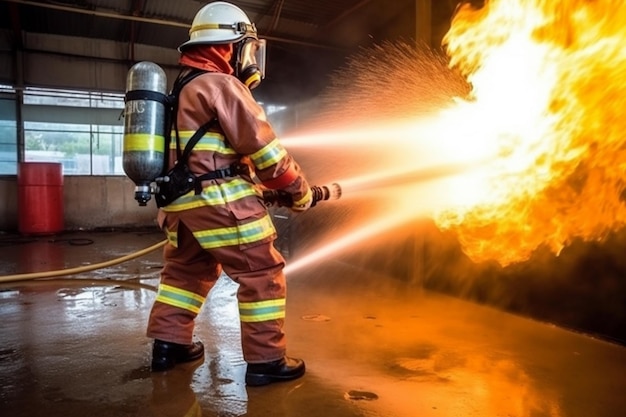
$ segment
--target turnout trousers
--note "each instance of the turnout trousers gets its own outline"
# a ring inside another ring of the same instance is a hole
[[[286,287],[283,271],[285,264],[284,257],[273,247],[273,239],[256,243],[243,248],[237,245],[206,249],[202,247],[194,234],[181,220],[172,225],[164,224],[169,241],[163,249],[164,263],[158,293],[149,316],[147,331],[148,337],[174,343],[187,344],[192,342],[195,320],[202,307],[209,292],[223,271],[239,285],[237,295],[240,317],[243,356],[247,363],[260,363],[281,359],[286,354],[286,338],[283,330],[285,315]],[[173,239],[172,228],[177,228]]]

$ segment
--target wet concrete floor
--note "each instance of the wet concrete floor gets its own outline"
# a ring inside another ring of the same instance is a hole
[[[74,417],[231,416],[323,417],[376,416],[410,417],[495,416],[510,417],[623,416],[626,408],[626,348],[514,315],[423,290],[390,277],[376,275],[336,260],[328,260],[288,276],[287,330],[290,355],[306,359],[308,373],[299,380],[262,387],[245,387],[244,380],[245,365],[240,354],[235,286],[226,276],[218,281],[198,319],[196,333],[206,346],[206,360],[154,375],[149,370],[151,340],[145,337],[145,324],[154,297],[161,263],[160,249],[135,259],[93,271],[47,279],[0,282],[0,416]],[[91,266],[121,257],[161,242],[160,232],[131,232],[77,233],[35,238],[0,235],[0,276]]]

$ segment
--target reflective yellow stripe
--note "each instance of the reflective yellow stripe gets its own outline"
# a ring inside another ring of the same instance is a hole
[[[185,210],[204,206],[209,204],[205,203],[201,200],[197,199],[197,196],[193,190],[188,193],[180,197],[173,202],[166,206],[161,209],[167,212],[177,212]]]
[[[263,218],[241,225],[194,232],[194,235],[202,247],[207,249],[253,243],[262,240],[271,236],[276,232],[269,216],[266,214]]]
[[[258,169],[263,169],[275,164],[285,157],[287,153],[283,146],[279,143],[278,139],[275,139],[258,151],[250,155],[251,160]]]
[[[160,284],[158,293],[156,299],[156,301],[190,311],[197,314],[200,310],[206,298],[192,292],[164,284]]]
[[[193,149],[197,151],[209,151],[216,152],[221,154],[230,155],[236,154],[236,152],[226,144],[224,136],[218,133],[212,132],[208,132],[200,139]],[[196,132],[192,131],[179,131],[180,146],[183,150],[191,137]],[[170,149],[173,150],[177,149],[176,140],[175,141],[176,135],[175,131],[171,132],[173,140],[170,143]]]
[[[310,189],[308,189],[303,198],[297,201],[294,201],[294,205],[297,206],[304,205],[302,204],[306,203],[312,199],[312,193]]]
[[[257,302],[243,303],[239,303],[239,308],[240,320],[243,322],[257,322],[281,319],[285,319],[285,308],[286,300],[283,298]]]
[[[191,27],[189,31],[190,36],[194,31],[213,29],[218,29],[232,31],[238,34],[256,34],[257,32],[256,28],[253,24],[242,22],[235,23],[210,23],[196,24]]]
[[[177,232],[173,231],[175,232],[169,231],[165,226],[164,231],[165,233],[169,243],[173,246],[176,247],[178,247],[177,242]]]
[[[124,151],[154,151],[163,153],[165,148],[165,140],[164,136],[152,134],[138,133],[133,134],[125,134],[123,140],[123,145]]]
[[[196,195],[193,190],[185,195],[180,197],[169,205],[163,208],[164,211],[171,212],[176,212],[206,206],[215,206],[233,202],[248,196],[257,195],[257,191],[251,183],[240,178],[235,178],[229,181],[219,184],[215,184],[204,187],[201,194]]]
[[[202,30],[215,29],[224,29],[221,24],[215,23],[206,23],[202,24],[198,24],[194,25],[190,28],[189,34],[191,34],[196,31]],[[232,28],[235,29],[235,27]]]

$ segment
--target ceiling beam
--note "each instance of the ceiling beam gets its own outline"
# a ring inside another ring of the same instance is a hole
[[[22,30],[21,20],[19,10],[16,4],[9,4],[8,6],[12,30],[14,35],[13,46],[17,51],[23,49],[23,45]]]
[[[366,5],[373,0],[362,0],[343,12],[333,19],[326,23],[325,28],[329,28],[337,24],[352,14]]]
[[[130,21],[130,29],[128,51],[128,58],[130,62],[135,62],[134,55],[134,49],[136,41],[137,35],[137,21]],[[145,4],[145,0],[132,0],[132,16],[141,16],[143,13],[143,9]]]
[[[27,0],[3,0],[8,2],[35,7],[39,7],[62,11],[115,19],[119,19],[132,21],[178,27],[188,29],[190,28],[190,24],[169,20],[128,15],[113,12],[84,9],[69,6],[47,3],[43,3]],[[333,46],[309,42],[293,39],[272,36],[260,34],[267,40],[304,46],[334,50],[342,50]]]
[[[277,0],[274,5],[274,9],[273,18],[269,28],[269,33],[272,33],[276,28],[280,19],[280,17],[284,3],[284,0]]]

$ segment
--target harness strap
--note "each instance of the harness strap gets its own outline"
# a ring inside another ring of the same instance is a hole
[[[160,103],[164,105],[169,105],[169,97],[162,93],[150,90],[130,90],[125,95],[125,102],[133,100],[144,100],[155,101]]]
[[[210,171],[194,177],[194,189],[196,195],[201,193],[202,189],[202,181],[206,180],[219,179],[229,177],[233,177],[241,175],[249,175],[249,169],[248,165],[238,162],[232,164],[227,168]],[[189,157],[193,148],[209,129],[212,125],[218,123],[217,118],[215,118],[203,125],[196,131],[186,144],[181,157],[177,163],[186,165]]]
[[[174,92],[170,97],[173,105],[173,113],[174,127],[176,134],[177,153],[179,157],[177,164],[183,164],[187,165],[189,157],[193,149],[198,142],[214,124],[218,124],[218,119],[214,118],[200,127],[192,136],[186,144],[184,150],[180,154],[180,141],[178,127],[176,121],[176,116],[178,108],[178,96],[183,87],[197,76],[202,75],[206,71],[198,70],[193,70],[183,76],[179,73],[179,78],[175,84]],[[196,195],[202,193],[202,181],[244,175],[249,175],[249,169],[248,165],[237,162],[226,168],[207,172],[194,177],[194,189]]]
[[[212,125],[217,123],[217,118],[213,118],[213,119],[198,128],[198,129],[188,141],[179,160],[179,163],[183,163],[187,164],[190,155],[193,148],[209,129]]]
[[[182,69],[174,83],[172,91],[168,98],[170,106],[170,112],[168,112],[168,118],[166,131],[169,136],[173,126],[176,134],[175,138],[176,142],[177,158],[181,158],[180,142],[179,131],[177,121],[178,107],[179,95],[185,85],[186,85],[197,77],[207,72],[206,71],[194,68],[190,69]],[[169,149],[169,141],[166,147],[166,149]]]
[[[202,190],[202,181],[207,180],[220,179],[229,177],[233,177],[243,175],[249,175],[249,168],[247,165],[240,163],[233,163],[227,168],[210,171],[201,175],[196,176],[195,187],[195,194],[200,194]]]

